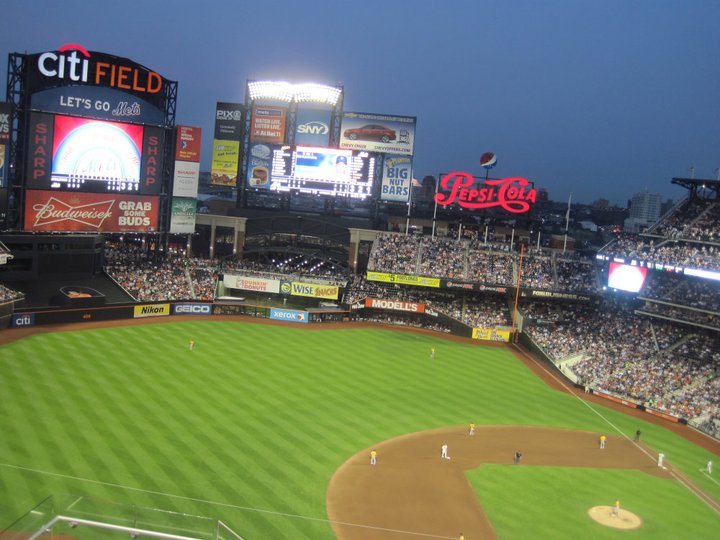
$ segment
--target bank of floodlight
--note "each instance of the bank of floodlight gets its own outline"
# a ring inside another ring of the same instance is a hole
[[[307,102],[328,104],[332,106],[336,105],[340,99],[342,92],[342,88],[313,83],[292,84],[287,82],[277,81],[250,81],[248,85],[249,98],[254,101],[258,99],[275,100],[289,102],[295,101],[299,103]]]

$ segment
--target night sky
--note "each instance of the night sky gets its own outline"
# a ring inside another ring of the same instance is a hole
[[[417,116],[414,169],[416,178],[459,170],[481,175],[479,156],[488,150],[497,153],[498,164],[492,176],[524,176],[549,191],[551,199],[590,202],[601,197],[623,206],[634,192],[649,190],[677,200],[686,192],[670,184],[671,177],[689,177],[693,165],[695,178],[716,178],[720,160],[720,2],[713,0],[501,0],[493,1],[369,0],[352,2],[311,0],[241,1],[96,1],[6,0],[0,4],[0,69],[7,74],[7,52],[47,52],[67,43],[132,59],[179,83],[177,122],[204,128],[202,170],[209,170],[214,109],[216,101],[243,102],[247,79],[268,79],[345,85],[345,111]]]

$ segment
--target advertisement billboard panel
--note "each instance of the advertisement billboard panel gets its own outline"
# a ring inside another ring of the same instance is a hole
[[[366,113],[344,112],[342,119],[340,136],[340,148],[407,155],[413,154],[416,121],[415,117],[396,116]]]
[[[250,133],[250,142],[262,142],[278,144],[284,144],[285,138],[287,108],[276,106],[262,106],[254,105],[252,111]]]
[[[472,331],[472,338],[474,339],[491,341],[502,342],[509,342],[510,336],[510,332],[506,330],[500,330],[480,328],[474,328]]]
[[[294,191],[319,195],[337,196],[364,199],[371,196],[374,178],[376,155],[368,152],[326,148],[307,147],[279,146],[255,143],[251,144],[247,177],[247,186],[251,188],[285,192]]]
[[[196,204],[197,205],[196,199],[192,198],[178,197],[173,197],[171,204],[171,214],[170,233],[178,233],[182,234],[189,233],[191,234],[195,232]]]
[[[208,315],[212,314],[212,304],[206,303],[177,303],[172,305],[172,315]]]
[[[218,185],[235,187],[237,184],[237,178],[239,161],[240,145],[240,141],[218,140],[214,140],[213,145],[211,168],[211,185]]]
[[[12,105],[8,102],[0,102],[0,145],[9,143],[10,139],[11,127],[11,109]]]
[[[271,308],[270,313],[270,319],[277,320],[293,322],[297,323],[301,323],[308,324],[308,313],[304,311],[293,310],[285,309]]]
[[[224,275],[223,280],[224,286],[228,288],[252,291],[261,292],[274,293],[276,294],[280,292],[281,281],[277,280],[237,275]]]
[[[308,108],[300,108],[297,112],[296,119],[295,144],[299,145],[319,147],[327,147],[329,144],[331,121],[331,111]]]
[[[381,188],[381,200],[401,202],[406,202],[409,200],[412,178],[412,156],[390,155],[390,154],[385,157],[383,165],[383,172]]]
[[[27,187],[33,189],[92,192],[97,193],[128,193],[146,195],[160,194],[163,153],[164,129],[156,127],[40,113],[31,113],[28,125],[27,174]]]
[[[173,178],[173,188],[172,195],[176,197],[187,197],[196,198],[198,192],[199,174],[200,164],[196,162],[175,161],[175,166]]]
[[[294,282],[282,282],[280,292],[284,294],[289,294],[294,296],[298,296],[327,299],[337,299],[339,295],[339,287],[337,286],[313,283],[309,283],[293,281]]]
[[[28,190],[25,193],[25,215],[24,230],[30,231],[87,232],[150,232],[157,231],[159,197],[48,191]]]
[[[7,145],[3,144],[0,144],[0,188],[4,188],[7,187],[9,183],[8,178],[8,169],[7,165],[8,161],[7,156]]]
[[[420,276],[406,275],[369,271],[368,270],[366,277],[367,281],[376,281],[388,283],[392,283],[439,288],[441,284],[440,278],[435,278]]]
[[[396,300],[392,300],[369,298],[365,298],[365,307],[370,308],[399,311],[404,311],[408,312],[421,313],[425,312],[425,304],[414,302],[409,302]]]
[[[31,97],[31,108],[47,112],[53,112],[66,115],[78,115],[112,121],[121,121],[145,124],[162,125],[165,121],[165,112],[160,108],[152,105],[138,96],[129,96],[126,92],[110,88],[105,88],[93,86],[61,86],[36,92]]]
[[[240,141],[242,137],[243,115],[243,104],[219,102],[217,101],[214,131],[214,139],[223,140],[233,140]]]
[[[200,162],[202,128],[180,125],[176,127],[177,134],[176,141],[176,148],[175,159],[180,161],[193,162]]]
[[[166,316],[170,315],[170,303],[162,304],[142,305],[134,306],[133,314],[135,319],[136,318],[155,317],[160,316]]]

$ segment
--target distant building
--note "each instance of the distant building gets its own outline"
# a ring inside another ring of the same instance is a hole
[[[609,200],[604,198],[600,198],[593,202],[591,206],[594,208],[599,209],[605,209],[609,208],[610,204],[609,205]]]
[[[629,218],[624,221],[624,228],[625,232],[640,232],[648,228],[657,222],[661,216],[662,200],[660,193],[641,192],[633,195],[629,207],[630,214]]]

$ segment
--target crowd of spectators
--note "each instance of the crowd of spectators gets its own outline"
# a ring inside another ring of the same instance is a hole
[[[647,281],[641,295],[641,299],[653,300],[712,312],[720,313],[720,283],[671,273],[653,272]]]
[[[545,353],[556,362],[577,355],[581,358],[570,367],[584,385],[624,397],[668,413],[688,419],[720,412],[720,341],[717,334],[704,332],[688,333],[687,327],[660,320],[652,320],[638,316],[629,308],[617,303],[592,306],[528,303],[521,306],[527,325],[524,330]]]
[[[451,280],[474,282],[498,286],[515,286],[519,267],[519,252],[510,249],[510,245],[497,242],[485,243],[475,239],[434,238],[390,233],[378,235],[372,250],[368,270],[400,274],[447,278]],[[585,257],[567,255],[543,248],[538,249],[532,248],[523,257],[521,284],[525,287],[546,290],[561,290],[570,292],[591,294],[597,292],[597,280],[595,267],[592,260]]]
[[[0,303],[8,302],[14,300],[22,298],[22,293],[16,291],[0,283]]]

